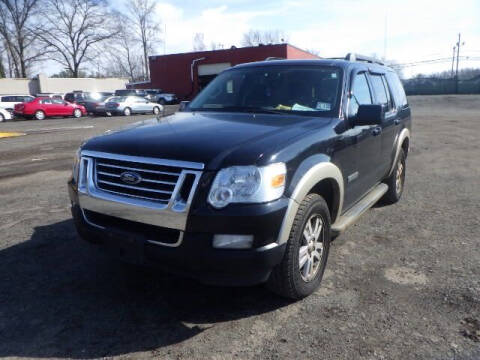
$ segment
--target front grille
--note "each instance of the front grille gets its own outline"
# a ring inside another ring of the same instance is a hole
[[[147,163],[143,163],[112,159],[100,158],[96,158],[94,165],[94,179],[96,187],[101,190],[118,195],[162,203],[168,203],[171,199],[173,193],[182,172],[182,168]],[[134,184],[128,183],[122,180],[122,173],[133,173],[137,175],[142,179],[139,182]],[[190,189],[182,189],[182,193],[190,194],[192,187],[190,183]]]

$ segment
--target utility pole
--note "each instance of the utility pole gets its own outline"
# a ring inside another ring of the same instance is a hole
[[[456,46],[454,46],[453,49],[452,64],[451,73],[451,77],[453,80],[454,76],[454,70],[455,58],[456,50]]]
[[[458,75],[459,67],[459,61],[460,47],[465,44],[465,42],[461,43],[461,35],[459,32],[458,37],[458,41],[456,45],[457,47],[457,58],[456,69],[455,82],[455,86],[456,92],[458,95],[459,87],[459,79]]]

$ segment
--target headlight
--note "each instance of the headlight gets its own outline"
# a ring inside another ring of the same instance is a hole
[[[231,203],[259,203],[271,201],[280,198],[283,194],[285,185],[286,167],[284,163],[276,163],[264,167],[248,166],[236,166],[223,169],[218,172],[212,185],[208,198],[208,202],[216,208],[222,208]]]
[[[80,163],[81,151],[82,150],[78,149],[75,154],[73,163],[72,172],[72,178],[75,184],[78,184],[78,179]]]

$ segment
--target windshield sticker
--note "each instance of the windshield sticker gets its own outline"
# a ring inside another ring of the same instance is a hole
[[[322,111],[330,111],[331,109],[331,104],[329,103],[321,102],[317,102],[316,109]]]
[[[315,109],[295,103],[292,107],[291,109],[294,111],[315,111]]]

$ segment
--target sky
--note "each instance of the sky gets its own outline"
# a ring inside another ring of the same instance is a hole
[[[403,64],[427,60],[449,58],[448,62],[404,67],[402,72],[405,77],[450,70],[453,47],[458,39],[458,33],[462,34],[461,56],[467,56],[471,59],[461,58],[460,67],[480,67],[480,0],[458,0],[454,1],[428,0],[157,0],[155,16],[162,23],[164,44],[156,44],[153,55],[159,55],[192,51],[194,33],[203,33],[207,48],[213,42],[222,44],[226,49],[233,45],[241,46],[243,34],[251,30],[279,30],[285,33],[287,42],[302,49],[314,50],[322,57],[342,57],[350,52],[387,59]],[[50,62],[43,70],[51,75],[62,69]],[[120,10],[125,10],[125,0],[109,0],[112,6]]]
[[[479,60],[460,60],[460,67],[480,67],[480,0],[458,0],[454,2],[427,0],[263,0],[174,0],[166,1],[158,0],[156,12],[166,31],[163,35],[165,43],[156,48],[156,55],[192,51],[194,34],[198,32],[203,33],[207,47],[213,42],[222,43],[226,49],[232,45],[240,46],[243,34],[250,29],[269,30],[280,30],[284,32],[289,43],[303,49],[314,49],[321,57],[335,57],[344,56],[350,52],[387,58],[401,64],[433,59],[450,58],[459,33],[465,43],[461,48],[461,56],[475,57]],[[404,68],[404,76],[409,77],[419,73],[429,73],[451,69],[451,62]]]

